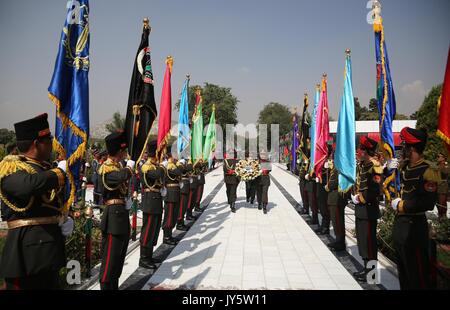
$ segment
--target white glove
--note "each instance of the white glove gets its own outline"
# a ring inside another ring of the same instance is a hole
[[[390,169],[397,169],[399,166],[399,160],[396,158],[392,159],[387,162],[387,167]]]
[[[316,176],[315,181],[316,183],[320,183],[320,179],[317,177]]]
[[[399,198],[395,198],[397,199],[394,199],[391,203],[392,208],[396,211],[398,211],[398,206],[401,201],[401,199]]]
[[[132,205],[132,200],[127,200],[127,202],[125,204],[125,208],[127,211],[131,209]]]
[[[57,167],[64,171],[65,173],[67,170],[67,162],[68,161],[64,160],[59,162]]]
[[[305,176],[305,180],[309,181],[310,179],[310,178],[309,174],[306,174]]]
[[[307,160],[305,160],[304,163],[307,164],[310,162]]]
[[[165,168],[167,168],[168,162],[169,161],[165,160],[161,163]]]
[[[61,229],[61,232],[64,237],[66,237],[72,234],[74,227],[74,222],[72,218],[68,217],[64,223],[60,223],[59,225]]]
[[[86,177],[82,177],[82,181],[85,182],[87,182],[87,178]]]
[[[327,169],[329,168],[329,163],[327,160],[324,164],[324,168]]]
[[[184,165],[186,162],[186,160],[184,158],[179,161],[179,162]]]
[[[360,203],[358,196],[359,195],[351,195],[351,199],[353,203],[354,204],[356,205]]]
[[[128,160],[126,164],[126,166],[130,168],[132,170],[133,170],[135,165],[135,161],[131,160]]]
[[[85,165],[88,169],[90,166],[91,165],[87,162],[86,161]]]

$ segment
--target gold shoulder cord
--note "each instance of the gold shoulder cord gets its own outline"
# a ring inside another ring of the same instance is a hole
[[[105,175],[108,173],[116,171],[119,171],[119,169],[116,164],[115,164],[110,160],[108,160],[100,167],[99,172],[102,176],[102,181],[105,188],[109,191],[114,191],[118,190],[121,186],[123,184],[120,184],[116,187],[109,187],[106,182],[105,179]]]
[[[3,194],[1,190],[1,183],[2,179],[18,171],[25,171],[30,174],[37,174],[36,170],[30,165],[22,161],[19,156],[13,156],[9,155],[11,156],[6,156],[0,164],[0,199],[11,209],[16,212],[24,212],[31,208],[34,202],[35,197],[33,195],[27,205],[23,208],[17,207],[8,200]]]
[[[151,163],[151,167],[147,170],[145,172],[143,171],[143,176],[145,185],[149,188],[151,189],[155,189],[156,186],[161,185],[159,181],[158,183],[158,179],[157,181],[156,179],[154,185],[150,186],[148,183],[146,176],[146,172],[148,171],[155,170],[156,168],[156,166],[152,163],[151,162],[148,164],[146,163],[145,165],[150,165]],[[141,169],[143,170],[145,169]]]

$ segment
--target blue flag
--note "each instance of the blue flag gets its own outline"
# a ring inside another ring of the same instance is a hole
[[[314,108],[313,109],[312,122],[310,130],[311,130],[310,135],[311,139],[310,140],[311,149],[310,158],[310,172],[308,173],[312,174],[314,170],[314,166],[315,148],[315,139],[316,125],[317,111],[320,100],[320,85],[317,85],[316,89],[315,98]]]
[[[69,180],[67,201],[65,202],[64,211],[68,211],[75,198],[76,189],[79,185],[79,172],[81,165],[81,161],[84,157],[89,133],[89,99],[88,76],[90,62],[89,57],[89,5],[88,0],[74,0],[68,2],[68,9],[61,37],[53,75],[48,91],[48,96],[56,106],[56,112],[55,137],[53,143],[54,147],[58,154],[67,160],[68,166],[67,174]]]
[[[337,170],[339,171],[338,186],[340,192],[347,192],[356,183],[356,130],[354,100],[352,85],[352,77],[351,58],[349,52],[346,57],[345,77],[344,88],[338,122],[336,148],[334,158],[334,163]]]
[[[297,150],[299,146],[298,131],[298,121],[297,116],[295,113],[293,120],[293,124],[294,124],[293,128],[292,145],[291,150],[292,160],[290,169],[294,174],[296,170],[297,160]]]
[[[189,93],[188,95],[189,87],[189,78],[186,80],[182,91],[180,103],[179,118],[178,131],[177,150],[180,158],[188,158],[190,154],[190,135],[191,137],[189,126],[189,114],[188,110],[189,102]]]
[[[382,22],[382,17],[377,17],[374,25],[377,72],[377,93],[380,133],[381,139],[380,144],[384,157],[388,160],[395,157],[395,150],[393,133],[392,128],[396,113],[396,101],[390,70],[389,61]],[[388,174],[383,184],[385,196],[387,201],[391,201],[391,197],[399,190],[399,175],[396,175],[395,170],[393,170],[386,173]]]

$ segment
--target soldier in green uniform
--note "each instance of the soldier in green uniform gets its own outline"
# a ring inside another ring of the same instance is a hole
[[[190,178],[189,174],[190,174],[193,168],[192,164],[183,158],[177,163],[182,173],[181,177],[180,188],[180,200],[178,216],[176,230],[186,231],[188,229],[184,221],[185,216],[188,209],[189,204],[190,186]]]
[[[328,181],[329,175],[329,165],[326,161],[322,170],[322,178],[320,181],[317,177],[316,183],[317,191],[316,190],[317,196],[317,202],[318,206],[322,219],[320,226],[314,231],[320,235],[324,235],[329,234],[330,222],[330,215],[328,207],[328,193],[325,188]]]
[[[433,210],[437,200],[437,187],[440,178],[436,169],[432,169],[430,164],[422,159],[427,139],[427,132],[406,127],[401,132],[401,137],[404,143],[403,154],[404,160],[399,170],[401,178],[401,188],[400,197],[392,200],[392,208],[397,211],[393,229],[393,238],[397,259],[397,264],[400,286],[401,290],[424,289],[432,289],[429,252],[429,235],[427,219],[425,212]]]
[[[383,168],[375,158],[377,146],[377,142],[365,136],[361,136],[359,148],[361,155],[361,160],[359,164],[358,174],[356,188],[356,194],[351,196],[352,201],[355,206],[355,229],[359,254],[362,258],[364,262],[364,268],[360,271],[354,273],[355,278],[360,281],[366,281],[367,277],[367,273],[371,270],[368,265],[370,261],[376,261],[378,251],[376,233],[377,221],[381,216],[379,206],[379,200],[382,182]]]
[[[102,290],[118,290],[118,283],[123,267],[129,242],[130,232],[129,209],[132,205],[126,204],[126,198],[128,191],[128,182],[132,175],[135,162],[131,160],[127,160],[125,169],[121,163],[127,156],[127,144],[125,135],[122,131],[110,134],[105,139],[108,155],[108,159],[103,163],[99,169],[100,187],[105,207],[102,216],[100,227],[102,233],[101,250],[102,261],[99,276],[100,285]]]
[[[201,212],[203,212],[203,208],[201,206],[201,202],[203,194],[204,187],[205,181],[205,174],[207,171],[207,163],[202,159],[200,159],[198,163],[198,184],[196,198],[196,202],[195,206],[194,211]]]
[[[235,170],[237,162],[236,155],[236,151],[233,157],[230,153],[226,153],[225,156],[223,168],[224,174],[224,181],[226,185],[226,190],[228,202],[230,206],[231,212],[236,213],[235,203],[237,198],[237,187],[240,181],[239,177],[235,174]]]
[[[255,200],[257,184],[256,183],[256,179],[254,179],[245,182],[246,192],[246,202],[252,204],[253,206]],[[254,159],[253,155],[252,157],[248,151],[246,154],[246,160],[249,161],[250,161]]]
[[[197,191],[198,183],[198,162],[197,162],[192,165],[192,163],[190,159],[189,164],[193,166],[191,172],[187,175],[189,175],[189,184],[190,182],[189,190],[188,205],[186,213],[186,220],[193,220],[196,218],[193,214],[193,210],[195,209],[196,203],[196,199],[195,199]]]
[[[318,211],[317,198],[316,200],[317,194],[317,189],[316,176],[314,172],[308,172],[310,173],[306,173],[305,178],[306,182],[305,186],[308,198],[309,205],[311,209],[312,219],[310,224],[315,225],[319,224],[318,215]]]
[[[310,139],[309,137],[305,140],[307,141],[306,145],[302,145],[301,147],[302,155],[302,165],[299,172],[299,182],[300,192],[302,200],[303,205],[301,210],[300,213],[305,215],[309,215],[309,211],[310,207],[308,193],[306,189],[307,180],[306,179],[306,175],[308,174],[309,170],[310,147]]]
[[[438,187],[438,201],[437,206],[438,210],[438,214],[440,218],[447,218],[447,204],[449,189],[448,183],[448,179],[450,172],[450,168],[447,162],[446,163],[446,158],[444,154],[440,153],[438,155],[437,163],[440,176],[440,181]]]
[[[176,159],[172,157],[171,150],[171,146],[168,146],[166,152],[167,156],[167,160],[162,163],[165,168],[165,185],[167,192],[164,198],[164,206],[163,231],[164,237],[163,242],[169,245],[173,245],[177,244],[177,240],[172,237],[172,231],[176,224],[178,217],[178,213],[180,198],[180,182],[182,174],[182,171],[177,164]]]
[[[153,259],[153,250],[156,245],[161,227],[163,208],[161,192],[165,170],[160,165],[156,156],[156,141],[149,142],[148,151],[149,158],[142,166],[140,170],[141,179],[143,183],[142,210],[143,214],[143,222],[140,237],[140,255],[139,266],[148,269],[156,269],[155,261]]]
[[[65,237],[71,234],[73,229],[73,221],[69,216],[66,220],[62,214],[63,202],[60,194],[64,188],[65,182],[66,161],[60,161],[57,168],[52,169],[49,161],[52,150],[52,139],[46,113],[35,118],[14,124],[19,155],[8,155],[0,163],[0,195],[3,221],[7,222],[8,232],[0,263],[0,277],[5,279],[6,289],[59,289],[58,274],[60,269],[65,266]]]
[[[258,210],[262,209],[264,214],[267,214],[268,194],[268,189],[270,185],[270,173],[272,169],[267,153],[263,150],[260,154],[260,159],[259,159],[261,170],[261,175],[257,179],[257,190]]]

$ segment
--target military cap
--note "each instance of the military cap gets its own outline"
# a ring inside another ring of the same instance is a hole
[[[106,147],[108,154],[113,156],[115,155],[120,151],[126,148],[127,148],[127,143],[125,133],[122,131],[112,133],[105,138],[106,146]]]
[[[51,137],[51,133],[49,127],[48,118],[48,114],[44,113],[34,118],[19,122],[14,124],[16,137],[16,141],[20,141],[35,140],[40,138]]]
[[[424,151],[427,140],[427,134],[425,131],[411,128],[407,127],[406,127],[401,130],[401,131],[400,135],[402,140],[403,140],[406,145],[414,146],[418,151],[423,152],[423,149]]]

